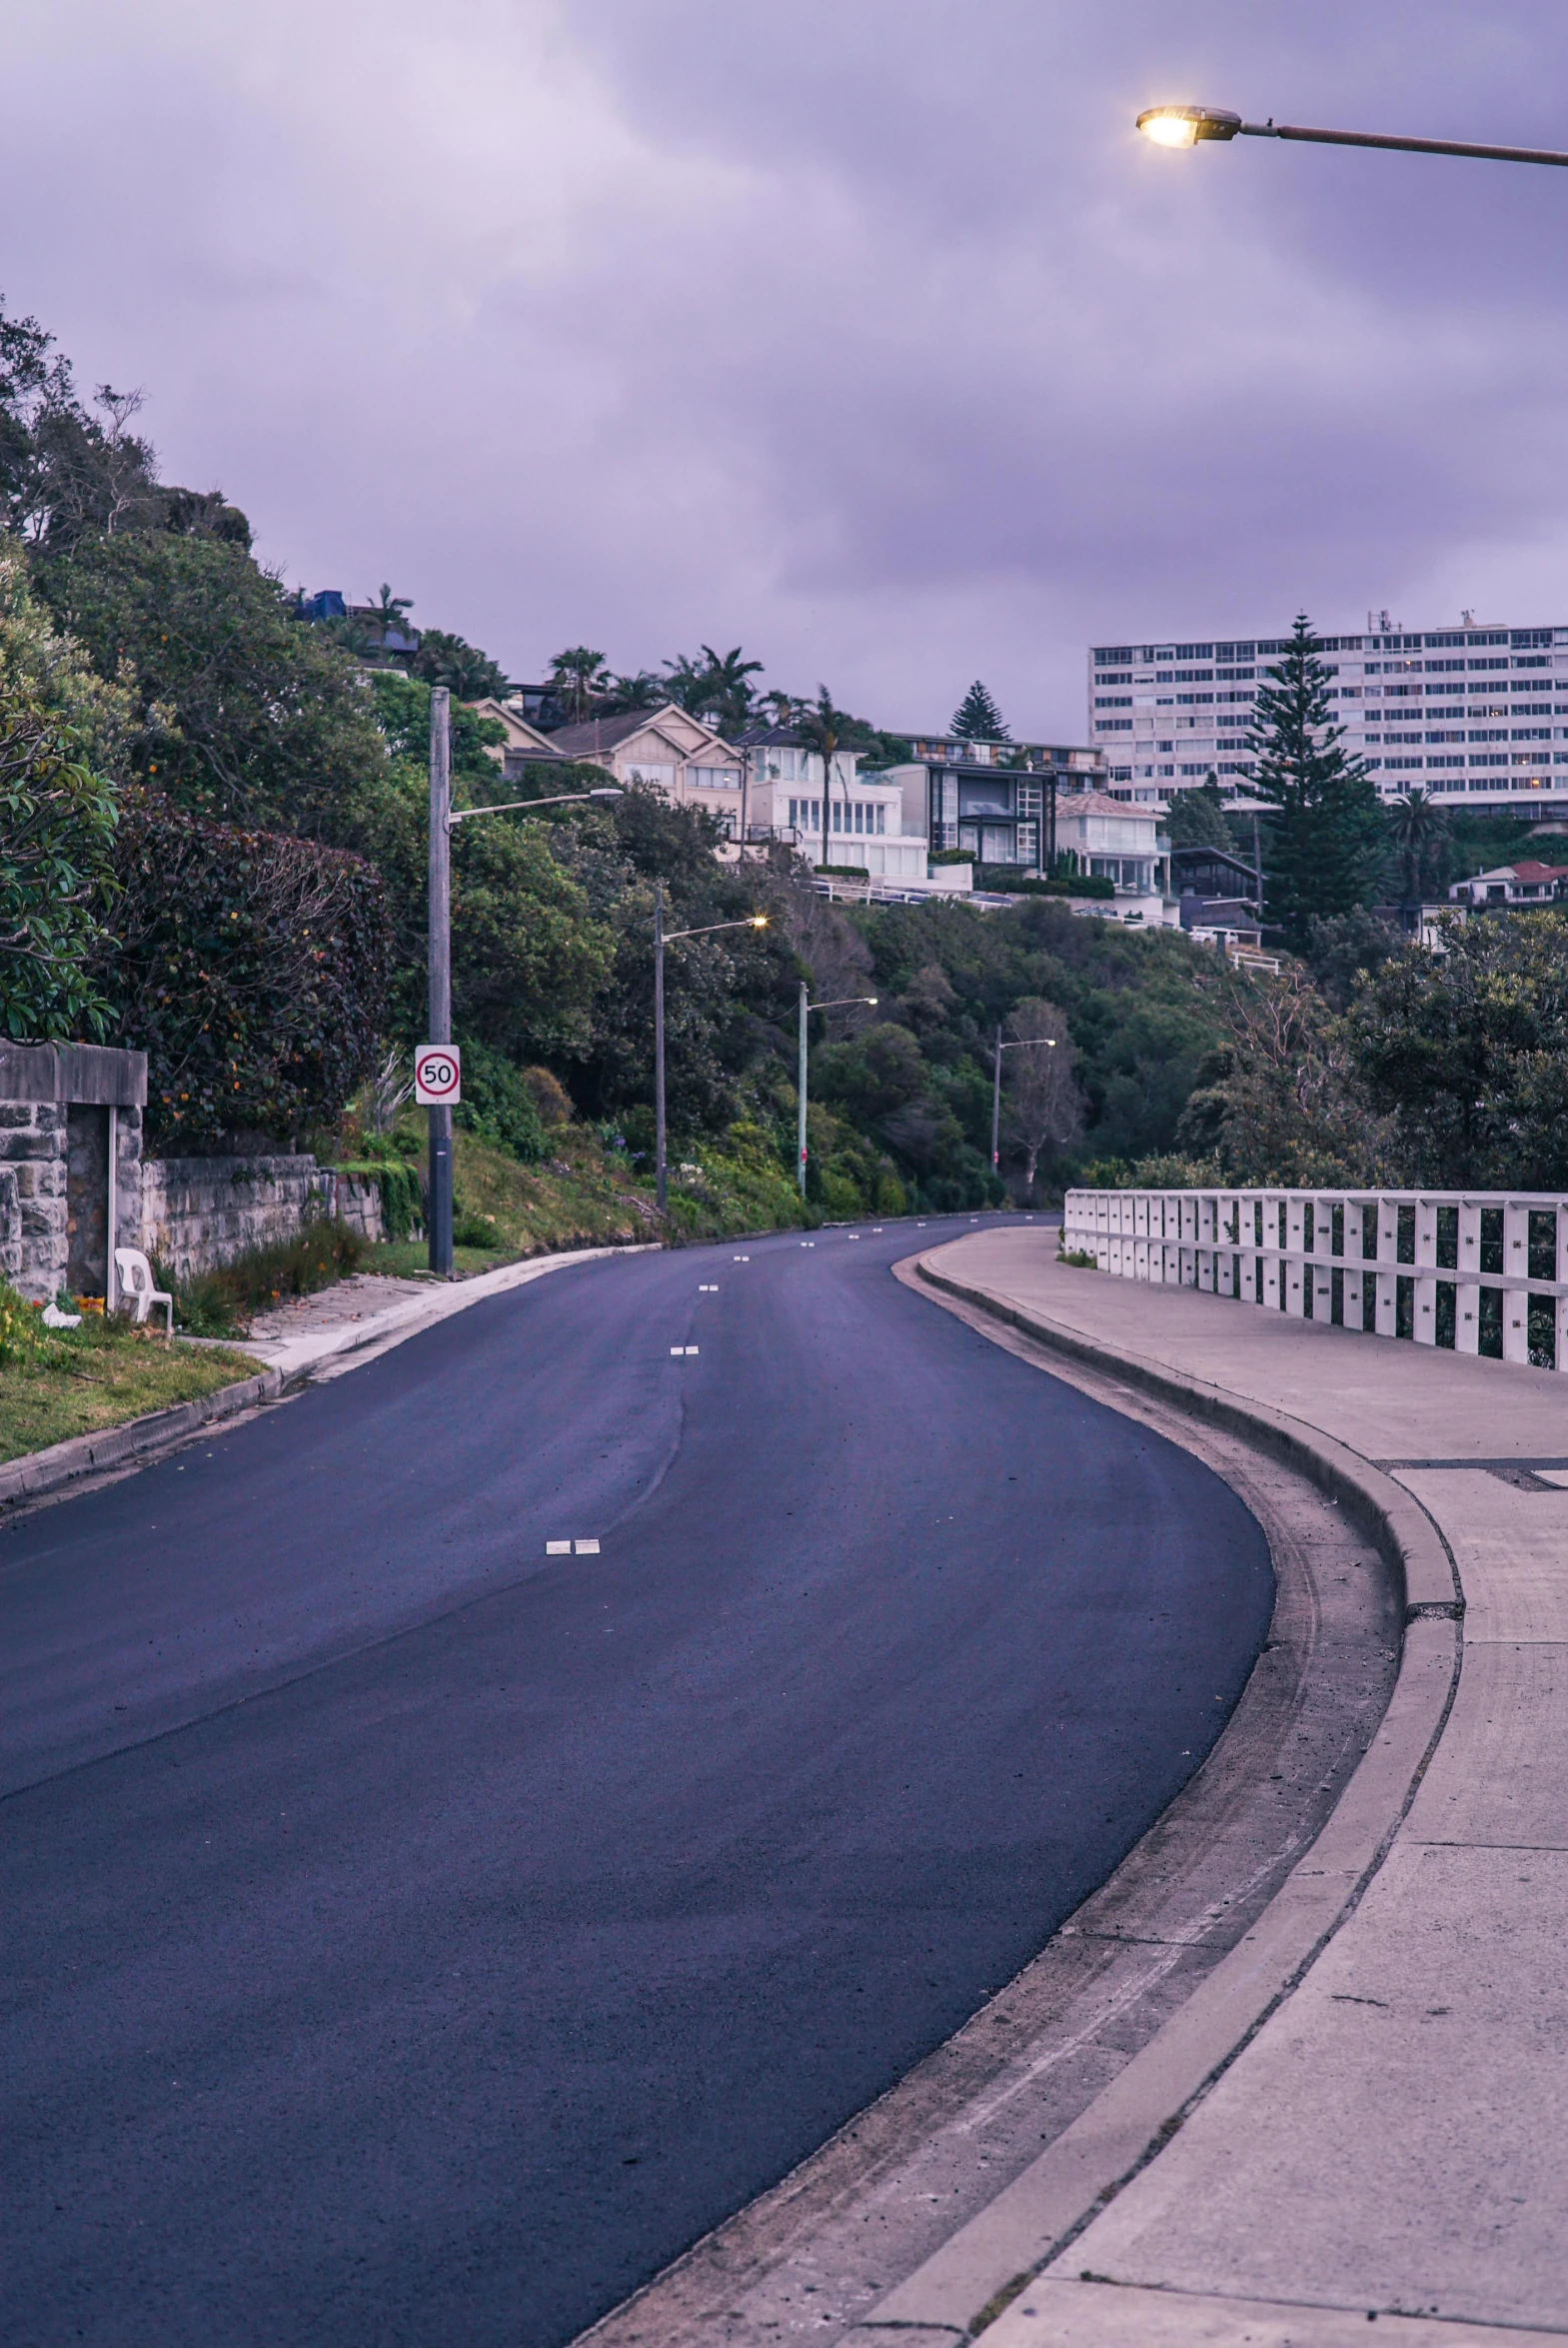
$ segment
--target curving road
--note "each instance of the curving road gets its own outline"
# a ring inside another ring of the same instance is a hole
[[[133,1477],[31,1515],[0,1536],[0,1996],[4,1996],[0,2330],[10,2347],[555,2348],[793,2163],[965,2019],[1108,1872],[1204,1756],[1239,1693],[1267,1626],[1273,1581],[1261,1532],[1230,1491],[1188,1455],[1018,1360],[892,1280],[888,1264],[970,1220],[639,1255],[577,1267],[471,1308],[368,1366]],[[599,1553],[547,1554],[550,1540],[597,1540]]]

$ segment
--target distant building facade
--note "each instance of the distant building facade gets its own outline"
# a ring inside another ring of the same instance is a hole
[[[1523,860],[1511,865],[1493,869],[1452,885],[1447,894],[1454,904],[1472,906],[1499,905],[1506,906],[1541,905],[1561,899],[1568,891],[1568,866],[1549,866],[1535,861]]]
[[[923,882],[926,877],[927,840],[922,830],[906,827],[902,786],[883,773],[860,775],[858,753],[834,752],[828,802],[827,863],[863,868],[874,879]],[[746,839],[752,843],[782,842],[816,864],[822,862],[823,758],[788,727],[757,727],[742,736],[738,744],[748,762]]]
[[[1568,626],[1464,627],[1415,631],[1390,628],[1383,622],[1364,633],[1320,639],[1335,722],[1344,728],[1344,750],[1364,759],[1382,798],[1392,800],[1416,785],[1450,804],[1513,808],[1523,815],[1568,809]],[[1244,792],[1253,767],[1243,745],[1259,687],[1288,641],[1279,637],[1097,645],[1089,650],[1087,696],[1090,738],[1105,756],[1113,787],[1149,804],[1215,774],[1222,788]]]
[[[717,817],[730,837],[739,839],[743,823],[743,789],[746,778],[746,754],[671,701],[652,711],[633,712],[561,727],[544,738],[557,758],[598,765],[622,783],[640,782],[653,787],[676,805],[701,809]]]

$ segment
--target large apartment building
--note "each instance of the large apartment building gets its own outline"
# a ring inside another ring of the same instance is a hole
[[[1536,814],[1568,808],[1568,627],[1462,627],[1419,631],[1389,629],[1386,620],[1375,631],[1320,639],[1336,720],[1344,729],[1344,748],[1364,759],[1383,798],[1395,798],[1416,784],[1452,804],[1510,806]],[[1221,786],[1244,792],[1251,767],[1243,745],[1259,684],[1288,641],[1275,638],[1105,645],[1089,649],[1087,696],[1090,740],[1105,753],[1112,790],[1151,802],[1216,774]]]

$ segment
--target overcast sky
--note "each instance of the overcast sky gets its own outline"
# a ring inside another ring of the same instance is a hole
[[[1540,145],[1567,144],[1568,10],[1561,0],[447,0],[425,11],[357,0],[11,0],[6,12],[7,134],[0,160],[5,295],[55,330],[85,385],[141,386],[166,479],[227,490],[288,582],[370,596],[383,581],[526,677],[585,640],[626,670],[710,643],[764,658],[770,683],[833,696],[889,728],[941,727],[974,674],[990,684],[1016,734],[1081,740],[1086,642],[1278,628],[1303,604],[1327,632],[1363,626],[1369,605],[1418,624],[1564,618],[1567,172],[1242,142],[1183,155],[1154,151],[1131,130],[1140,105],[1192,98],[1279,120]]]

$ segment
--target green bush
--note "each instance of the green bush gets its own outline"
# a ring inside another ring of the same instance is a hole
[[[391,1242],[409,1238],[424,1222],[424,1196],[417,1166],[402,1158],[390,1156],[356,1161],[339,1161],[330,1171],[348,1175],[375,1179],[380,1191],[384,1237]]]
[[[523,1164],[539,1164],[547,1157],[548,1141],[534,1091],[525,1073],[494,1048],[472,1041],[462,1042],[462,1101],[454,1114],[456,1124],[492,1146],[506,1150]]]

